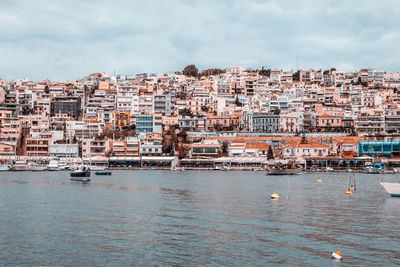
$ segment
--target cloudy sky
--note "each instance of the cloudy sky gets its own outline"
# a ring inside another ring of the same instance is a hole
[[[400,71],[400,2],[396,0],[333,1],[325,0],[290,1],[200,0],[119,1],[45,0],[29,1],[0,0],[0,78],[9,79],[26,77],[35,80],[49,79],[56,80],[71,80],[95,72],[127,74],[147,72],[171,72],[181,70],[185,65],[193,63],[200,69],[233,66],[296,69],[296,59],[299,54],[299,68],[335,68],[350,71],[365,67],[372,67],[388,71]]]

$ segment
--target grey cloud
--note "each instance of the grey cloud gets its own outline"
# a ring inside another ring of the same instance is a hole
[[[73,79],[94,72],[109,72],[128,73],[173,71],[180,70],[187,64],[195,63],[199,68],[238,66],[258,68],[262,66],[291,69],[296,68],[296,54],[299,53],[300,68],[326,68],[335,67],[350,71],[365,67],[373,67],[389,71],[400,71],[398,60],[400,53],[396,48],[400,40],[400,33],[398,29],[400,5],[397,1],[253,1],[185,1],[181,0],[149,1],[53,1],[47,0],[27,1],[3,1],[0,13],[0,77],[8,79],[26,77],[37,80],[48,78],[58,80]]]

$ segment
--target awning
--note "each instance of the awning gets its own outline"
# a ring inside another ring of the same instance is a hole
[[[155,156],[143,156],[142,159],[142,161],[158,161],[169,162],[174,160],[178,158],[174,156],[168,156],[164,157],[160,156],[161,157]]]

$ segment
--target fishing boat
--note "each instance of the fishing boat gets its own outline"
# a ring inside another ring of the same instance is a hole
[[[59,171],[59,162],[56,160],[50,160],[48,167],[48,170],[51,171]]]
[[[400,183],[398,182],[380,182],[380,183],[382,186],[391,197],[400,197]]]
[[[270,168],[267,173],[269,175],[295,175],[300,174],[304,171],[303,170],[302,168],[288,169]]]
[[[27,162],[26,160],[19,160],[21,161],[16,161],[16,163],[12,166],[12,170],[15,171],[28,171],[32,168],[31,167]]]
[[[70,172],[70,176],[72,181],[77,181],[86,182],[90,181],[90,177],[91,173],[89,169],[85,167],[80,167],[82,168],[79,168]]]
[[[47,166],[46,166],[42,164],[33,164],[31,167],[31,171],[45,171],[47,170]]]
[[[102,171],[96,171],[95,174],[98,175],[102,175],[111,176],[112,175],[112,171],[108,170],[104,170]]]
[[[303,168],[298,165],[297,165],[295,161],[290,161],[286,164],[284,164],[278,163],[271,167],[267,169],[267,175],[293,175],[300,174],[304,171]]]

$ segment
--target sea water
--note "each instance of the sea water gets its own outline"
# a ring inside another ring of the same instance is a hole
[[[96,176],[92,172],[92,182],[85,184],[69,181],[69,172],[0,172],[0,265],[21,266],[121,266],[125,265],[138,266],[170,265],[197,266],[201,265],[250,266],[280,265],[287,266],[357,266],[400,265],[400,198],[390,198],[379,184],[380,180],[393,181],[399,180],[398,176],[342,173],[318,173],[290,176],[267,176],[262,172],[198,171],[113,171],[112,176]],[[350,179],[354,174],[356,181],[356,191],[351,195],[345,195]],[[331,253],[337,250],[342,253],[343,259],[341,263],[330,258]],[[268,197],[273,193],[280,193],[280,200],[272,200]]]

